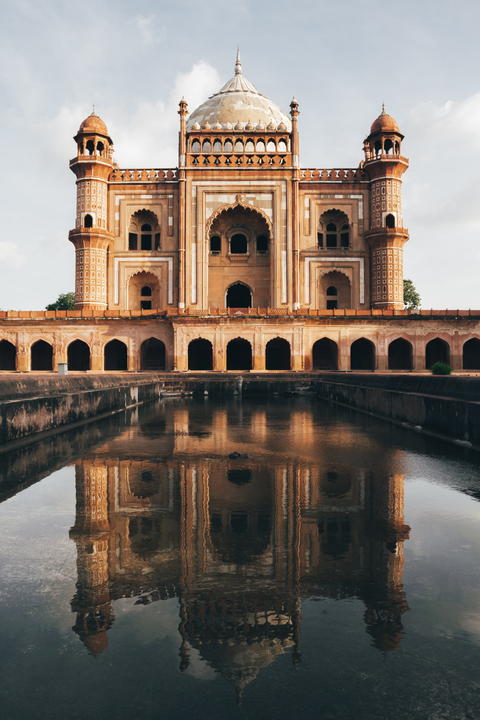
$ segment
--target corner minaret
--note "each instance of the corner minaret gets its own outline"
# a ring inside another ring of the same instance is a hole
[[[408,167],[408,159],[401,155],[401,144],[404,137],[401,133],[398,124],[382,107],[382,112],[372,125],[369,135],[364,142],[364,150],[365,156],[364,169],[370,181],[370,225],[364,236],[371,247],[371,304],[374,309],[403,309],[403,247],[408,238],[408,232],[403,226],[401,186],[401,177]]]
[[[74,244],[76,252],[75,305],[77,309],[88,308],[105,309],[107,305],[107,253],[111,240],[111,235],[107,229],[107,197],[108,181],[113,165],[112,155],[113,145],[106,126],[102,119],[93,112],[81,124],[78,132],[74,139],[77,144],[77,156],[70,161],[70,167],[77,177],[77,206],[75,228],[69,232],[69,240]]]

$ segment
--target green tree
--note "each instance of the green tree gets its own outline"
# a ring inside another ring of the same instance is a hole
[[[69,310],[74,308],[75,300],[75,292],[67,292],[59,295],[56,301],[46,306],[46,310]]]
[[[420,309],[421,303],[421,298],[414,285],[412,281],[408,279],[404,279],[403,283],[404,287],[404,308],[408,310],[416,310]]]

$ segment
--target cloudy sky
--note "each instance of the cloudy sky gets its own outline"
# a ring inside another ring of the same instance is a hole
[[[107,123],[115,144],[117,163],[129,167],[167,167],[176,165],[177,102],[184,94],[192,110],[232,75],[236,45],[240,45],[245,75],[286,111],[293,94],[299,100],[301,112],[301,161],[305,167],[356,167],[362,156],[362,142],[383,101],[406,135],[404,150],[412,165],[404,178],[405,220],[411,238],[405,252],[405,275],[415,281],[425,308],[480,308],[480,42],[480,3],[476,0],[404,0],[400,3],[381,3],[377,0],[235,0],[114,0],[0,0],[1,157],[3,162],[1,199],[3,220],[0,238],[0,308],[39,309],[73,287],[74,251],[66,236],[74,221],[75,183],[67,165],[75,150],[72,136],[93,105]]]

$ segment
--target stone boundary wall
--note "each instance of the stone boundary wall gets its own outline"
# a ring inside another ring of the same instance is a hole
[[[375,415],[417,430],[480,449],[480,380],[472,378],[441,378],[401,376],[393,378],[353,376],[337,377],[331,376],[317,380],[314,384],[317,395],[322,399]]]

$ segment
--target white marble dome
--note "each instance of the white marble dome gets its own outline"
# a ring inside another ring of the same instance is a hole
[[[216,93],[191,113],[187,122],[187,130],[205,129],[221,125],[222,129],[228,130],[237,126],[245,127],[247,123],[271,130],[278,128],[284,131],[291,132],[291,120],[270,100],[258,91],[243,75],[239,56],[238,54],[235,66],[235,75]]]

